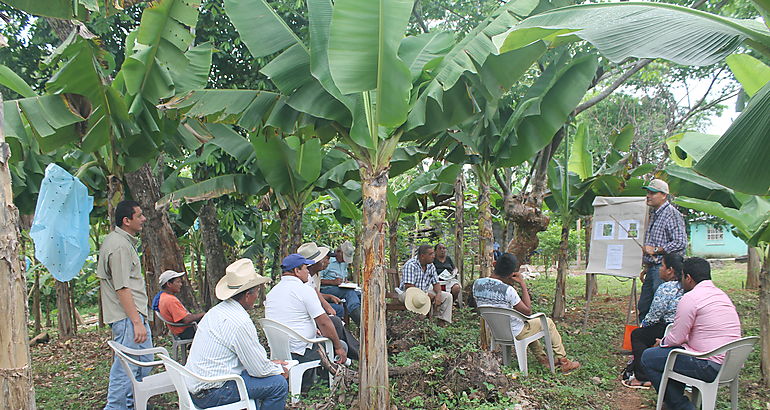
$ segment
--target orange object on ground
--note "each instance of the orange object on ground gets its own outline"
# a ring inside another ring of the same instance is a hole
[[[627,350],[632,350],[631,338],[631,334],[633,330],[634,330],[640,327],[636,325],[625,325],[625,333],[624,333],[622,349]]]

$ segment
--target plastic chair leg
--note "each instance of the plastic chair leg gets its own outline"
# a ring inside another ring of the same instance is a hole
[[[663,403],[665,394],[665,390],[667,386],[668,380],[668,378],[665,374],[664,376],[661,380],[660,386],[658,390],[658,395],[656,407],[656,410],[661,410],[662,408]]]
[[[509,345],[501,345],[502,349],[503,359],[503,365],[506,366],[510,366],[511,358],[511,346]]]
[[[718,387],[718,383],[714,383],[716,384],[704,386],[702,391],[700,391],[700,397],[702,404],[702,410],[714,410],[717,395]],[[696,408],[698,407],[696,404]]]
[[[738,408],[738,378],[736,377],[730,384],[731,407],[732,410],[737,410]]]
[[[137,395],[135,391],[134,392],[134,406],[135,410],[146,410],[147,406],[147,403],[150,397],[146,395],[141,393]]]
[[[301,392],[302,379],[304,372],[294,372],[290,371],[289,378],[289,390],[291,398],[291,403],[298,403]]]
[[[519,367],[520,370],[524,376],[527,376],[528,374],[527,350],[527,346],[522,343],[516,343],[515,346],[516,350],[516,354]]]

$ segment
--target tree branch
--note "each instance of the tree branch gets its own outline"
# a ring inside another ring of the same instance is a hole
[[[619,77],[608,87],[600,92],[595,96],[584,103],[580,104],[573,112],[573,116],[577,115],[589,108],[597,104],[607,97],[624,83],[632,76],[652,61],[651,59],[641,59],[634,66]]]

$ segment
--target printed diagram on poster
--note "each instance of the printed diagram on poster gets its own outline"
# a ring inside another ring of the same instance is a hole
[[[645,197],[596,197],[593,202],[594,210],[589,260],[586,273],[593,274],[602,274],[634,278],[638,276],[642,266],[642,247],[644,239],[648,210]]]

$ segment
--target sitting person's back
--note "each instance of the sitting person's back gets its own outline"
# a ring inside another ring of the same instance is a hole
[[[192,324],[198,322],[204,315],[204,313],[192,314],[186,309],[176,295],[180,293],[183,285],[182,277],[184,273],[171,270],[167,270],[159,277],[159,283],[161,287],[161,291],[157,294],[153,300],[153,310],[157,311],[163,319],[169,322],[183,324],[190,324],[190,326],[174,326],[167,324],[169,331],[175,336],[180,339],[192,339],[195,334],[195,328]]]

